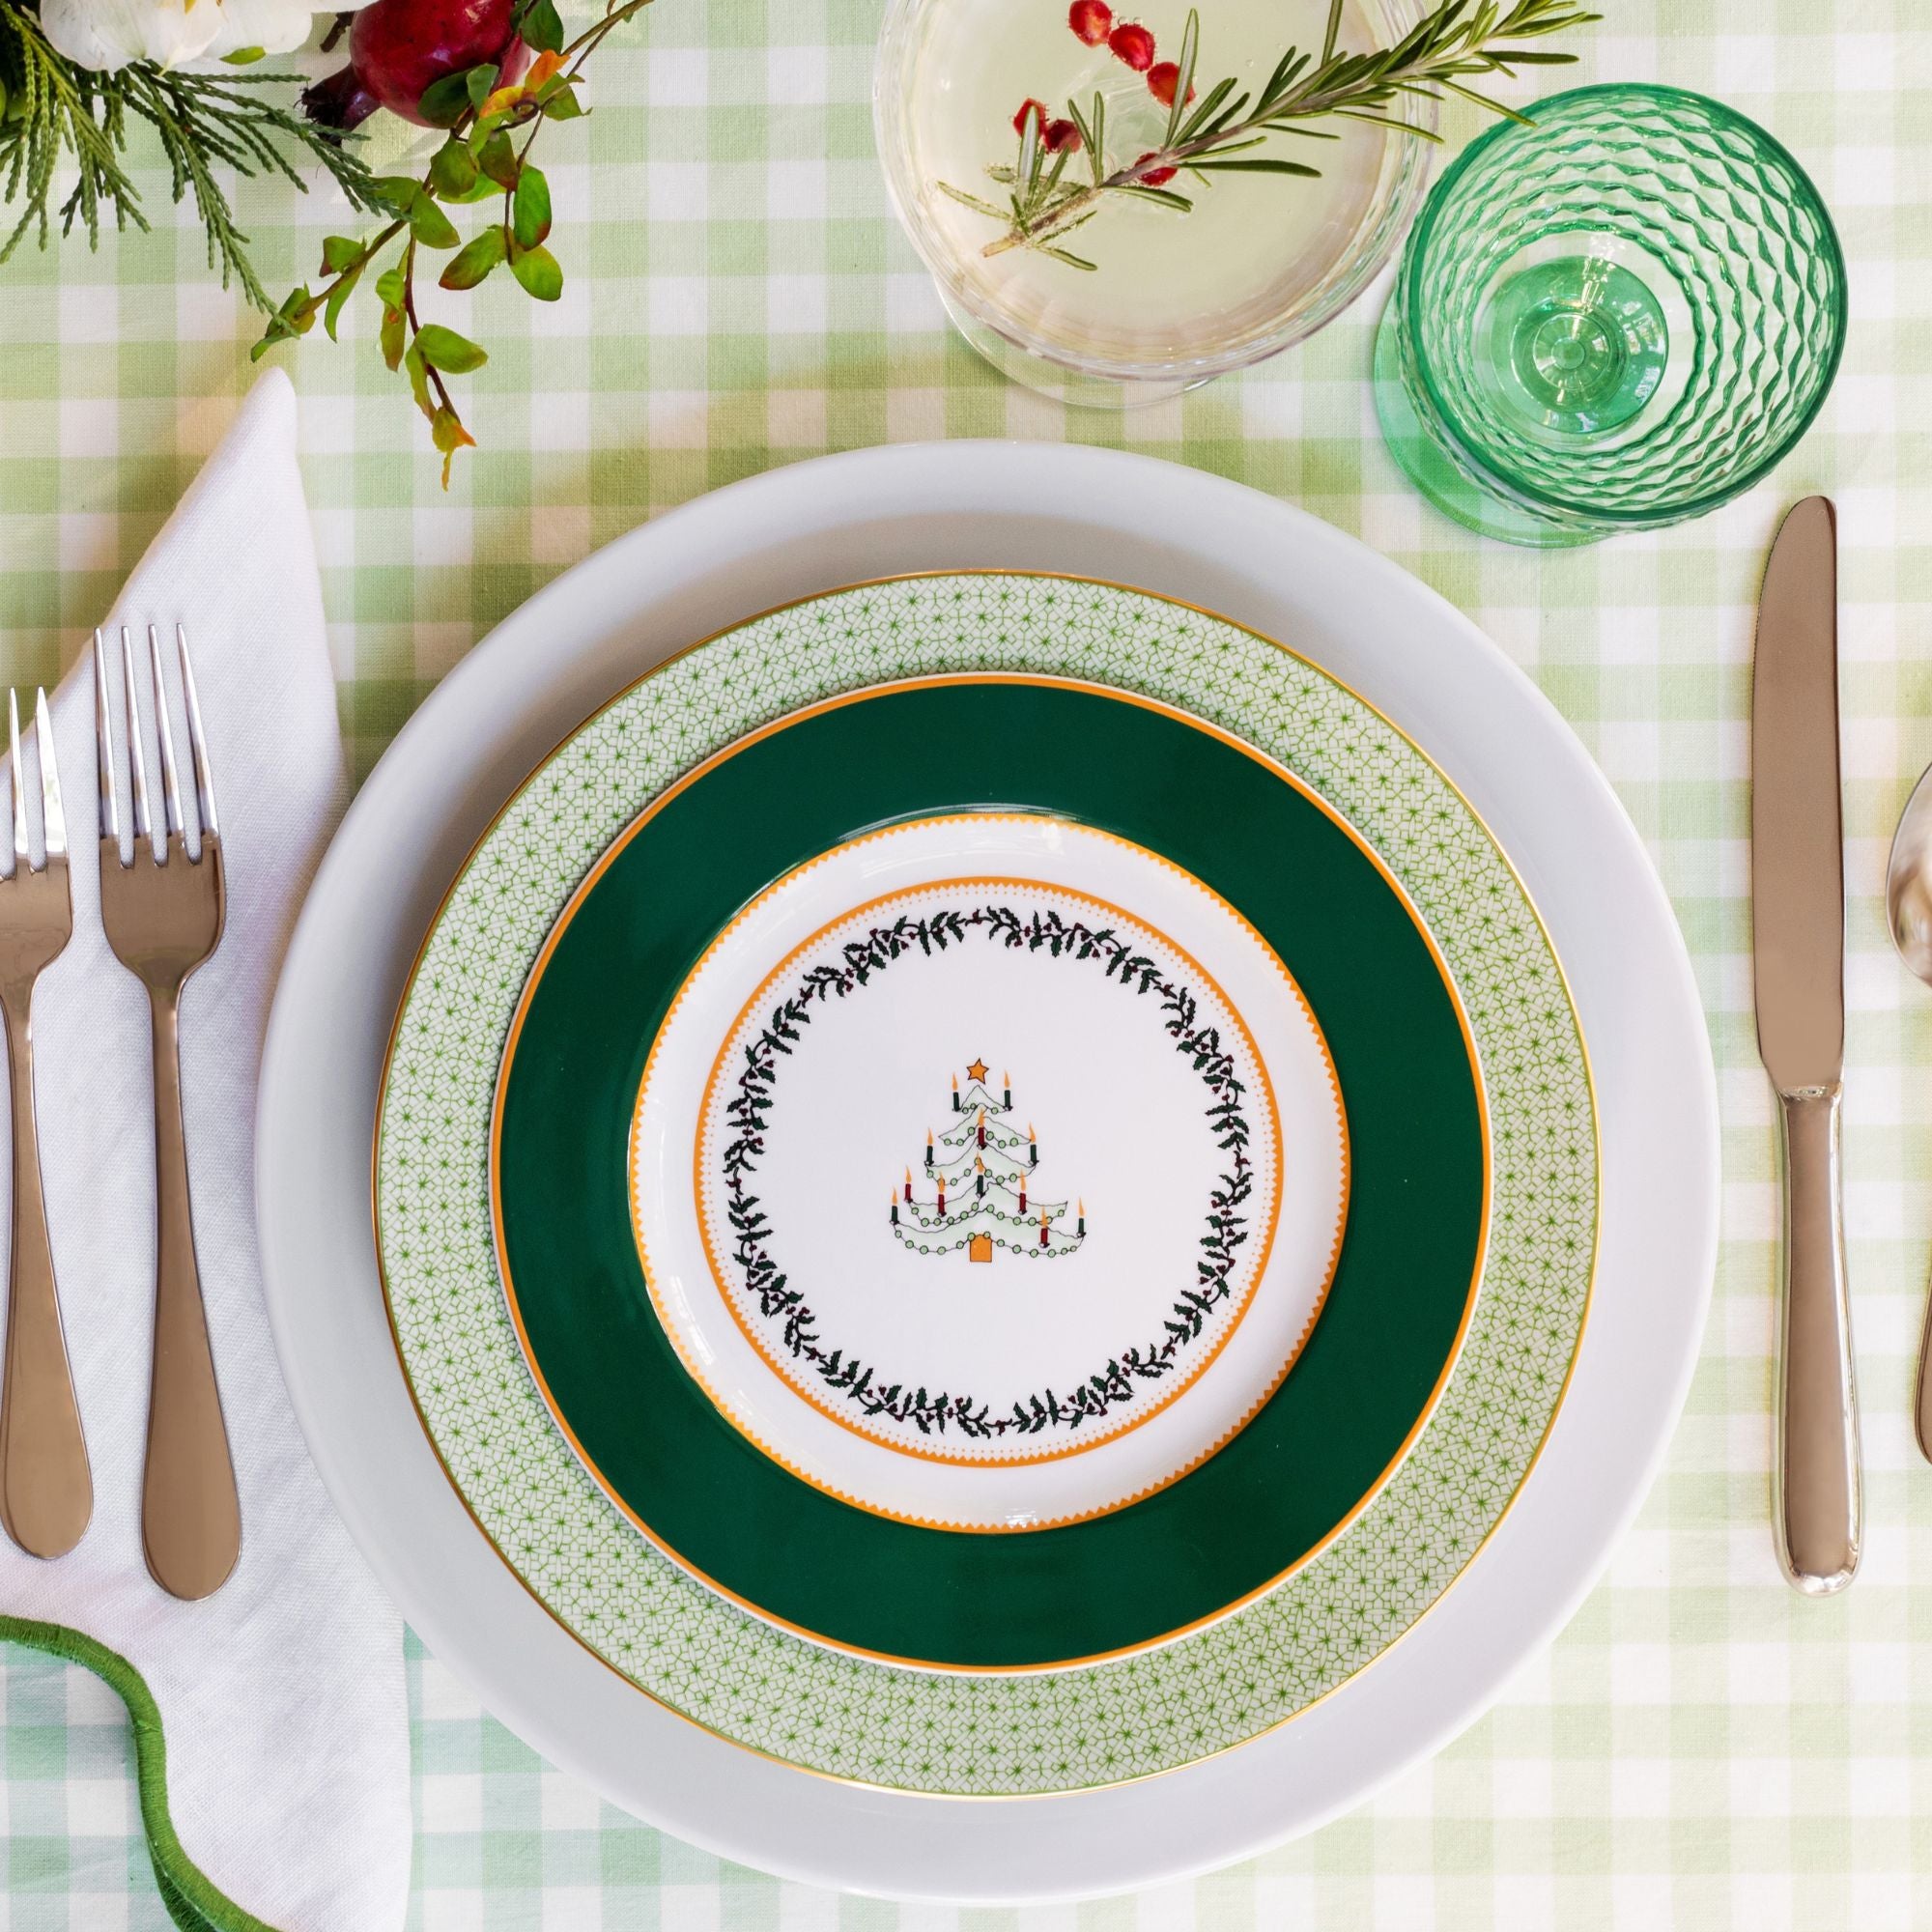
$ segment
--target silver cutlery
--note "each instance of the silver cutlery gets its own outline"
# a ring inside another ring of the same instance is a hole
[[[72,926],[66,833],[52,732],[43,691],[38,693],[31,729],[40,780],[43,859],[37,867],[31,858],[28,799],[16,696],[10,691],[9,713],[14,870],[0,882],[0,993],[12,1084],[13,1212],[4,1373],[0,1378],[0,1520],[19,1548],[44,1560],[64,1555],[77,1544],[91,1519],[93,1496],[89,1461],[66,1348],[42,1185],[35,1106],[31,1002],[38,976],[66,948]]]
[[[1789,511],[1775,541],[1761,590],[1752,686],[1751,865],[1754,989],[1760,1053],[1779,1100],[1783,1159],[1782,1315],[1774,1512],[1780,1563],[1794,1587],[1813,1595],[1845,1588],[1857,1571],[1861,1542],[1861,1487],[1840,1174],[1844,920],[1837,691],[1835,519],[1830,500],[1813,496]]]
[[[1932,984],[1932,769],[1919,779],[1901,815],[1889,856],[1887,884],[1888,922],[1894,946],[1906,966],[1920,980]],[[1928,1298],[1927,1316],[1921,1341],[1915,1406],[1916,1432],[1921,1454],[1932,1461],[1932,1298]]]
[[[157,1583],[178,1599],[200,1599],[219,1588],[235,1567],[241,1541],[239,1498],[212,1353],[195,1251],[180,1085],[179,1007],[184,983],[215,949],[221,935],[225,904],[221,847],[203,726],[185,635],[177,625],[176,642],[197,806],[199,851],[191,856],[185,835],[159,638],[150,625],[148,659],[153,717],[159,753],[164,827],[156,850],[132,649],[126,627],[121,630],[126,771],[114,743],[105,649],[97,630],[94,648],[99,787],[99,868],[102,923],[112,950],[148,990],[152,1021],[156,1146],[156,1275],[152,1378],[143,1491],[143,1543],[149,1570]],[[128,779],[134,837],[131,858],[123,859],[117,795],[123,775]]]

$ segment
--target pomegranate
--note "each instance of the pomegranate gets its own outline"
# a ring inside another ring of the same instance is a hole
[[[1108,43],[1114,55],[1135,71],[1146,73],[1154,64],[1155,43],[1151,32],[1139,23],[1124,23],[1115,27],[1108,37]]]
[[[1106,41],[1113,27],[1113,14],[1105,0],[1073,0],[1069,12],[1069,28],[1085,44],[1097,45]]]
[[[446,75],[492,62],[499,67],[498,85],[508,85],[521,76],[529,60],[529,47],[511,31],[516,0],[375,0],[355,14],[349,37],[349,65],[305,90],[300,102],[311,119],[324,126],[347,129],[357,125],[380,105],[417,125],[426,125],[417,104],[428,86]]]
[[[1162,62],[1151,68],[1147,76],[1149,88],[1153,97],[1161,105],[1171,107],[1179,84],[1179,72],[1178,63]],[[1190,86],[1187,99],[1190,104],[1195,98],[1195,90]]]

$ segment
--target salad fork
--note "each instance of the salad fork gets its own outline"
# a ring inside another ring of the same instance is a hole
[[[72,929],[66,836],[52,733],[43,691],[38,693],[32,729],[40,770],[43,856],[38,867],[32,863],[17,697],[10,691],[9,713],[14,871],[0,881],[0,996],[12,1079],[13,1212],[4,1373],[0,1378],[0,1520],[16,1546],[44,1560],[62,1556],[77,1544],[91,1518],[93,1495],[89,1461],[66,1349],[42,1186],[34,1095],[31,1004],[38,974],[65,949]]]
[[[102,923],[111,948],[148,990],[152,1019],[156,1145],[156,1276],[151,1393],[143,1488],[143,1545],[149,1571],[160,1587],[185,1601],[209,1596],[226,1580],[240,1553],[241,1522],[236,1481],[210,1343],[195,1251],[180,1085],[179,1008],[184,982],[213,952],[222,933],[225,900],[221,847],[203,727],[185,634],[177,626],[176,640],[197,804],[199,852],[191,855],[186,841],[158,634],[148,628],[150,689],[160,764],[164,827],[158,849],[155,841],[132,650],[125,625],[121,632],[126,754],[133,831],[133,853],[124,862],[117,799],[122,764],[115,746],[104,646],[97,631],[94,656],[99,791],[99,869]]]

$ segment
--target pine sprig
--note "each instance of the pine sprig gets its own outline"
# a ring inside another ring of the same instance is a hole
[[[205,75],[136,65],[120,73],[126,109],[154,128],[171,170],[173,198],[178,204],[190,192],[207,232],[209,267],[219,268],[223,288],[237,280],[251,305],[270,313],[275,305],[249,262],[246,235],[236,227],[232,206],[212,170],[228,166],[243,177],[279,176],[306,193],[307,185],[291,156],[291,149],[325,168],[355,209],[370,213],[382,207],[367,168],[351,148],[302,116],[252,91],[272,84],[300,85],[298,77],[268,74]]]
[[[1096,265],[1064,246],[1065,238],[1114,200],[1126,197],[1186,213],[1194,200],[1165,185],[1183,170],[1206,185],[1218,173],[1317,178],[1320,169],[1273,153],[1257,154],[1276,133],[1335,140],[1336,133],[1307,125],[1326,118],[1351,120],[1424,138],[1437,137],[1396,112],[1406,96],[1439,101],[1450,95],[1515,121],[1525,117],[1468,83],[1495,73],[1513,77],[1520,67],[1571,64],[1574,54],[1520,45],[1601,18],[1567,0],[1441,0],[1392,46],[1356,55],[1338,50],[1343,0],[1332,0],[1321,55],[1290,46],[1259,90],[1243,91],[1232,76],[1215,82],[1197,101],[1193,97],[1200,35],[1198,13],[1189,13],[1167,128],[1160,147],[1110,171],[1105,161],[1105,97],[1067,103],[1067,116],[1078,132],[1091,179],[1069,184],[1070,145],[1048,156],[1038,109],[1031,105],[1022,117],[1015,163],[988,167],[988,177],[1010,189],[1005,209],[943,182],[942,192],[1007,226],[981,252],[988,257],[1024,247],[1083,270]]]
[[[208,235],[209,266],[219,269],[223,287],[238,281],[250,303],[267,311],[274,306],[248,260],[246,235],[236,224],[232,204],[213,170],[224,166],[244,177],[278,175],[306,192],[298,161],[324,168],[355,208],[372,208],[370,178],[359,158],[335,136],[260,92],[266,87],[301,85],[295,75],[189,73],[139,63],[110,73],[73,67],[47,43],[37,14],[12,0],[0,0],[0,82],[7,105],[0,115],[0,161],[6,201],[21,210],[0,248],[3,264],[31,233],[44,248],[57,219],[64,237],[78,223],[97,246],[103,211],[111,211],[116,228],[149,229],[136,185],[122,164],[131,122],[144,123],[156,132],[171,172],[174,202],[191,197]],[[74,185],[57,212],[52,206],[56,177],[65,158],[75,170]]]

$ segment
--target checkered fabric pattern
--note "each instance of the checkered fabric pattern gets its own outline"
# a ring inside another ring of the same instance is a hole
[[[1842,229],[1855,315],[1845,367],[1822,419],[1773,481],[1704,522],[1570,554],[1512,553],[1445,525],[1408,494],[1378,444],[1365,378],[1378,298],[1275,362],[1116,425],[1005,386],[958,343],[887,210],[870,144],[867,74],[880,0],[658,0],[642,28],[599,57],[594,116],[549,135],[565,298],[543,309],[497,283],[452,307],[493,349],[467,411],[481,442],[448,495],[359,314],[345,344],[283,351],[302,394],[304,453],[349,733],[360,771],[454,660],[546,580],[650,514],[765,467],[886,440],[1003,435],[1109,440],[1243,480],[1350,529],[1445,592],[1536,676],[1597,754],[1649,844],[1685,926],[1711,1019],[1724,1113],[1724,1245],[1709,1334],[1668,1466],[1595,1595],[1482,1723],[1348,1819],[1271,1856],[1200,1882],[1075,1910],[959,1915],[837,1898],[729,1867],[633,1822],[539,1761],[412,1647],[419,1932],[613,1928],[1255,1928],[1600,1927],[1898,1932],[1932,1926],[1932,1474],[1912,1448],[1908,1406],[1932,1238],[1932,1001],[1889,957],[1880,897],[1889,831],[1932,743],[1932,16],[1918,0],[1606,0],[1577,77],[1660,79],[1718,94],[1773,128],[1815,175]],[[1841,506],[1844,726],[1851,895],[1848,1190],[1870,1529],[1864,1574],[1842,1599],[1804,1602],[1779,1581],[1767,1525],[1776,1201],[1771,1109],[1750,1029],[1746,851],[1748,655],[1757,576],[1781,506],[1817,488]],[[197,229],[160,220],[154,235],[19,257],[0,274],[0,668],[49,681],[73,653],[244,392],[251,321],[206,277]],[[0,1922],[17,1932],[163,1928],[135,1813],[119,1703],[84,1673],[16,1653],[6,1657]],[[308,272],[334,213],[281,187],[248,187],[240,202],[270,283]]]

